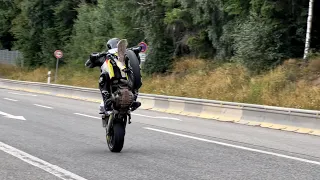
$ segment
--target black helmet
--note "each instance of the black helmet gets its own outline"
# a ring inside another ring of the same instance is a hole
[[[110,49],[117,48],[117,45],[120,40],[119,38],[113,38],[109,40],[108,40],[107,44],[107,48]]]

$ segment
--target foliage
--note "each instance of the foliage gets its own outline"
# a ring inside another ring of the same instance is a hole
[[[7,49],[11,49],[14,38],[13,36],[10,32],[11,26],[12,28],[11,22],[14,17],[17,10],[15,6],[11,1],[5,0],[0,0],[0,49],[2,48]]]
[[[180,57],[191,56],[228,62],[232,60],[239,62],[251,71],[260,73],[266,70],[271,69],[282,63],[285,58],[298,58],[303,55],[309,0],[278,0],[179,0],[55,0],[35,0],[31,1],[25,0],[0,0],[0,48],[17,49],[23,53],[25,65],[34,68],[40,66],[53,67],[55,60],[52,53],[58,48],[65,52],[63,62],[73,65],[83,66],[84,62],[90,53],[105,50],[105,42],[112,37],[127,38],[131,47],[142,41],[146,41],[150,47],[147,56],[147,60],[143,69],[147,74],[167,72],[172,66],[173,60]],[[318,51],[320,47],[320,12],[315,10],[311,43],[312,51]],[[315,9],[320,9],[320,2],[315,1]]]

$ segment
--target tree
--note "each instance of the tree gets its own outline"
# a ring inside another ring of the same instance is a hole
[[[57,49],[63,50],[68,43],[72,32],[73,25],[77,15],[77,11],[75,9],[82,0],[59,0],[55,1],[47,0],[36,0],[32,1],[22,0],[15,0],[14,4],[17,9],[17,12],[12,22],[13,26],[11,27],[11,31],[17,40],[14,44],[16,49],[18,49],[23,53],[25,65],[31,67],[45,66],[50,67],[55,65],[55,59],[53,56],[53,52]]]
[[[150,47],[149,52],[146,58],[146,61],[144,67],[144,71],[149,74],[154,73],[163,73],[170,69],[173,60],[172,57],[174,49],[174,45],[172,40],[167,34],[166,26],[164,22],[165,14],[166,9],[161,0],[154,0],[149,3],[142,4],[140,10],[140,16],[141,24],[143,24],[144,33]]]
[[[13,35],[10,31],[10,30],[12,27],[11,21],[12,21],[14,17],[17,10],[15,5],[12,1],[6,0],[0,0],[0,49],[2,48],[11,50],[13,43],[15,40]]]
[[[312,26],[313,12],[313,8],[314,0],[310,0],[309,3],[309,10],[307,24],[307,29],[305,45],[304,55],[303,59],[306,59],[309,51],[310,45],[311,34]]]

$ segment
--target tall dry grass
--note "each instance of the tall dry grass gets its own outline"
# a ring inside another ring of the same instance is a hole
[[[42,67],[34,70],[30,70],[24,69],[17,67],[9,65],[6,65],[0,64],[0,77],[18,80],[26,81],[45,82],[47,81],[47,74],[48,70],[47,69]]]
[[[235,64],[225,64],[216,68],[203,60],[192,59],[192,61],[188,60],[183,60],[176,64],[175,67],[170,75],[155,75],[144,79],[142,90],[145,93],[180,96],[238,102],[267,105],[320,110],[320,59],[312,59],[307,67],[299,67],[299,62],[296,60],[289,60],[277,68],[265,74],[257,76],[250,76],[250,74],[243,66]]]
[[[97,69],[82,69],[80,70],[70,66],[65,66],[60,68],[58,72],[57,84],[60,84],[76,86],[94,88],[98,88],[98,79],[100,71]],[[27,81],[42,82],[47,82],[48,74],[49,69],[43,67],[32,70],[28,70],[8,65],[0,64],[0,77],[17,80]],[[51,83],[55,83],[55,70],[51,70]]]

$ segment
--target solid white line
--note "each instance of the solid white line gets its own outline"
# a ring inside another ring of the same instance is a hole
[[[86,179],[75,174],[59,167],[55,165],[49,163],[43,160],[26,153],[13,147],[8,145],[1,142],[0,143],[0,150],[13,156],[25,162],[41,169],[61,179],[66,180],[86,180]]]
[[[156,119],[167,119],[179,121],[183,121],[181,120],[176,118],[164,117],[154,117],[140,114],[136,114],[132,113],[132,115],[140,116],[145,117]],[[74,114],[86,117],[97,119],[102,119],[98,117],[97,117],[84,114],[78,113],[74,113]]]
[[[230,144],[217,141],[210,140],[196,137],[182,134],[166,131],[163,130],[146,127],[143,127],[146,129],[159,132],[178,136],[192,139],[201,141],[206,142],[217,144],[229,147],[240,149],[249,151],[256,152],[264,154],[271,155],[284,158],[290,159],[303,162],[309,163],[317,165],[320,165],[320,162],[316,161],[309,160],[301,158],[285,155],[272,152],[251,148]]]
[[[54,109],[51,107],[37,104],[33,104],[36,106],[49,109]]]
[[[18,101],[18,100],[7,98],[2,98],[9,101],[14,101],[14,102]]]
[[[139,114],[132,113],[132,115],[134,115],[144,117],[155,119],[166,119],[178,121],[184,121],[182,120],[181,120],[177,118],[165,117],[158,117],[154,116],[156,117],[150,116]]]
[[[36,96],[38,95],[30,94],[25,94],[13,92],[8,92],[8,93],[17,95],[28,96]]]
[[[88,117],[96,119],[102,119],[98,117],[97,117],[84,114],[78,113],[74,113],[74,114],[86,117]]]

